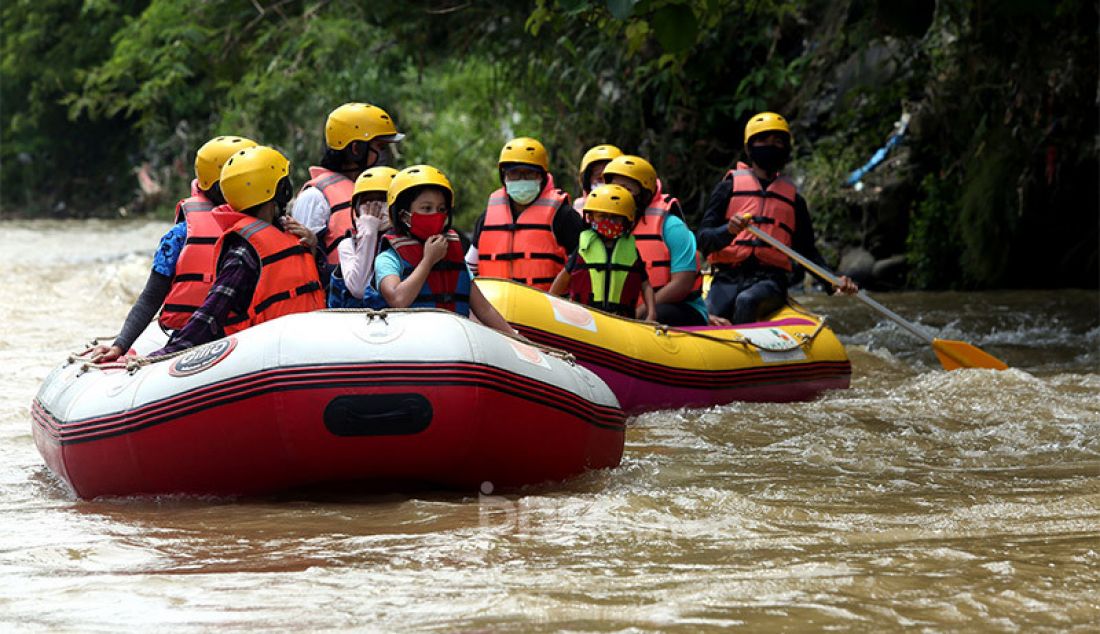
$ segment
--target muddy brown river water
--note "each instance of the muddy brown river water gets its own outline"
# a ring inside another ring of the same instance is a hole
[[[354,630],[359,631],[696,631],[739,627],[749,630],[1097,631],[1100,627],[1100,294],[1092,291],[879,294],[890,308],[951,338],[971,342],[1009,362],[1011,371],[942,372],[928,348],[850,299],[808,295],[803,303],[826,314],[849,351],[854,369],[852,388],[799,404],[735,404],[707,409],[655,412],[631,420],[622,467],[507,496],[428,492],[373,494],[311,492],[252,499],[161,498],[79,501],[47,470],[33,445],[29,405],[45,374],[90,338],[115,333],[147,276],[151,250],[166,226],[159,222],[0,222],[0,265],[9,277],[0,295],[0,628],[24,631]]]

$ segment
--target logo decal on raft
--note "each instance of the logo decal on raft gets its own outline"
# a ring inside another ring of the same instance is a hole
[[[542,353],[536,348],[518,341],[508,340],[518,359],[525,362],[542,367],[549,370],[551,366]]]
[[[548,295],[546,296],[551,305],[555,319],[559,322],[593,332],[597,332],[597,328],[595,320],[590,311],[583,307],[574,303]]]
[[[175,377],[184,377],[196,374],[212,367],[228,356],[236,346],[237,340],[232,337],[228,337],[199,347],[175,359],[169,369],[169,375]]]
[[[763,362],[781,362],[803,360],[807,358],[805,352],[802,348],[800,342],[783,330],[776,328],[752,328],[736,330],[757,349]]]

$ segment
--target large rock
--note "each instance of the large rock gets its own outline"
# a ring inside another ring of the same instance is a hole
[[[852,248],[845,251],[838,267],[838,274],[850,277],[858,284],[863,285],[871,279],[875,260],[871,253],[862,248]]]
[[[906,283],[909,268],[907,256],[903,253],[875,261],[871,273],[871,277],[876,288],[891,289],[903,288]]]

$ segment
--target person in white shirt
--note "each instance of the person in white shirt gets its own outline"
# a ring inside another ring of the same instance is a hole
[[[390,167],[374,167],[361,173],[355,183],[351,208],[338,211],[332,215],[347,214],[354,217],[355,232],[352,236],[339,242],[337,249],[339,264],[332,274],[329,289],[327,304],[329,308],[365,308],[380,309],[386,307],[386,302],[372,284],[374,261],[379,252],[380,236],[391,227],[385,197],[397,170]]]
[[[378,166],[385,166],[389,161],[389,146],[402,140],[405,135],[398,132],[392,117],[385,111],[377,106],[361,103],[347,103],[330,112],[325,125],[325,147],[320,166],[309,167],[310,180],[306,182],[293,203],[292,217],[316,235],[328,263],[328,274],[339,262],[337,245],[356,231],[351,214],[341,215],[334,213],[344,209],[350,209],[355,180],[364,170]],[[329,275],[325,274],[322,281],[327,287]]]

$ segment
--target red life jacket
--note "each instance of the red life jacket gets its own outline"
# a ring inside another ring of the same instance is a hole
[[[732,195],[727,206],[726,215],[727,220],[734,215],[752,214],[757,228],[788,246],[792,244],[795,228],[795,204],[798,188],[786,177],[778,176],[765,190],[748,165],[738,162],[736,170],[728,171],[726,178],[732,181]],[[736,265],[753,256],[763,264],[788,271],[792,269],[789,258],[746,230],[738,234],[729,246],[708,256],[708,262],[719,264]]]
[[[512,208],[505,189],[500,188],[490,196],[484,222],[477,244],[479,259],[478,272],[479,276],[509,279],[546,291],[564,266],[567,254],[553,234],[553,219],[563,204],[568,204],[568,195],[554,186],[553,179],[548,173],[547,183],[537,199],[530,204],[517,218],[513,217]]]
[[[316,264],[309,250],[298,243],[298,238],[282,231],[270,224],[255,217],[233,211],[213,213],[226,228],[215,246],[215,263],[220,259],[226,236],[235,233],[245,239],[256,253],[260,262],[260,272],[247,315],[231,313],[224,329],[225,334],[232,334],[253,326],[285,315],[325,308],[325,297],[318,277]]]
[[[683,219],[679,201],[662,193],[660,180],[657,181],[657,190],[633,230],[637,248],[646,265],[649,281],[655,292],[671,281],[671,254],[664,237],[664,224],[670,212]],[[699,258],[697,253],[696,264],[696,278],[691,292],[701,291],[702,281]]]
[[[203,212],[212,211],[215,205],[198,186],[198,179],[193,179],[191,185],[191,194],[188,198],[182,199],[177,203],[175,210],[175,224],[183,221],[187,215],[194,211]]]
[[[470,277],[465,263],[463,249],[458,235],[453,229],[447,231],[447,254],[433,266],[411,307],[436,307],[469,316]],[[403,266],[410,273],[423,260],[424,244],[415,238],[391,233],[386,235],[385,239],[404,261]],[[402,279],[408,274],[403,270]]]
[[[340,264],[336,245],[341,241],[354,233],[354,227],[350,212],[351,202],[354,191],[354,181],[340,173],[312,165],[309,169],[311,179],[304,184],[299,194],[310,187],[315,187],[321,192],[330,208],[330,213],[327,229],[322,238],[321,244],[329,264],[334,265]]]
[[[214,208],[214,213],[188,213],[185,218],[187,230],[184,245],[179,254],[173,278],[158,320],[162,327],[168,329],[178,329],[183,327],[191,316],[204,302],[215,276],[215,244],[228,227],[225,223],[233,210],[228,204]]]

